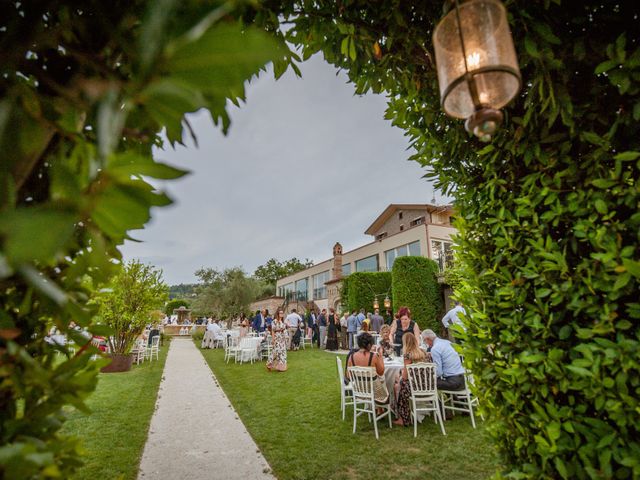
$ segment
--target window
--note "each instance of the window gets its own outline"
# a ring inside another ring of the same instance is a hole
[[[347,264],[342,265],[342,275],[344,276],[348,276],[351,272],[351,264],[349,263]]]
[[[292,282],[281,287],[281,296],[286,297],[284,298],[289,299],[293,296],[294,288],[294,283]]]
[[[399,220],[402,220],[403,218],[403,212],[401,212],[403,211],[399,212]]]
[[[403,231],[404,229],[404,225],[400,225],[400,231]]]
[[[416,241],[409,244],[408,245],[409,256],[419,256],[421,255],[420,246],[420,241]]]
[[[387,237],[387,232],[382,232],[376,236],[376,240],[381,240]]]
[[[447,267],[451,266],[453,259],[453,255],[452,242],[440,240],[431,240],[431,249],[432,259],[436,261],[439,265],[440,271],[444,271]]]
[[[325,283],[330,279],[329,275],[329,271],[326,271],[313,276],[313,299],[322,299],[327,297],[327,289]]]
[[[308,301],[308,278],[304,278],[295,282],[295,286],[296,300],[299,301]]]
[[[403,256],[420,256],[420,242],[416,241],[409,244],[403,245],[387,251],[385,251],[385,255],[386,265],[387,270],[391,270],[396,258]]]
[[[356,272],[374,272],[378,271],[378,255],[375,255],[368,257],[355,261],[355,268]]]
[[[410,222],[410,226],[412,227],[423,224],[425,219],[424,215],[423,217],[421,217],[417,218]]]

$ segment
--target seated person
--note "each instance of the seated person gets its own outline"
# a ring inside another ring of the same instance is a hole
[[[349,377],[349,366],[370,367],[374,367],[378,376],[374,382],[375,401],[378,403],[387,403],[389,399],[389,395],[383,378],[384,372],[384,364],[382,356],[371,351],[373,344],[373,338],[369,333],[363,332],[357,337],[357,341],[359,349],[351,352],[347,358],[347,377]]]
[[[428,346],[433,361],[436,365],[437,387],[440,390],[450,390],[455,391],[465,389],[465,380],[464,378],[465,370],[462,365],[460,357],[453,347],[450,341],[440,338],[431,330],[426,330],[423,334],[423,339]]]
[[[390,335],[391,327],[386,324],[381,327],[380,334],[380,343],[377,350],[379,354],[380,354],[384,357],[390,357],[394,351],[393,346],[390,340]]]
[[[426,361],[426,355],[424,351],[420,349],[415,335],[411,332],[406,332],[402,337],[402,349],[405,367],[402,371],[399,382],[396,385],[398,392],[396,407],[399,418],[393,423],[406,426],[412,424],[411,393],[411,389],[406,366],[412,364]]]

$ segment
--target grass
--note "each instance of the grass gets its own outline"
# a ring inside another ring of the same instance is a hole
[[[76,410],[72,410],[62,432],[82,439],[84,466],[77,470],[74,479],[136,479],[140,460],[146,439],[168,350],[168,344],[160,348],[159,361],[146,361],[138,366],[134,365],[130,372],[99,374],[98,386],[87,402],[92,413],[88,415]]]
[[[372,424],[368,423],[365,416],[359,417],[357,434],[352,434],[352,409],[348,407],[346,420],[342,421],[340,415],[340,396],[334,355],[319,350],[308,350],[289,353],[289,370],[284,373],[267,372],[264,363],[250,364],[224,364],[222,350],[204,350],[203,355],[252,436],[262,451],[278,479],[421,479],[428,478],[432,480],[447,479],[466,480],[487,478],[498,469],[498,460],[481,420],[477,430],[472,429],[468,416],[459,416],[446,423],[447,436],[442,436],[438,427],[430,418],[418,426],[418,438],[413,438],[413,428],[393,426],[379,422],[380,440],[376,442]]]

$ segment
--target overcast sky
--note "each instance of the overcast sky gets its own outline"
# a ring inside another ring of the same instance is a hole
[[[276,82],[271,71],[252,81],[247,90],[247,104],[231,111],[232,125],[227,138],[214,126],[208,113],[199,113],[190,118],[199,142],[199,148],[192,144],[173,150],[170,146],[156,152],[156,158],[189,170],[191,174],[177,181],[159,183],[176,202],[171,207],[152,210],[153,219],[144,230],[131,232],[141,243],[127,242],[122,249],[125,259],[137,258],[163,269],[168,284],[196,282],[194,272],[201,266],[219,268],[241,266],[249,273],[272,256],[281,260],[293,257],[321,261],[331,257],[333,244],[339,240],[346,251],[371,241],[363,232],[389,203],[429,203],[433,196],[433,187],[421,176],[425,173],[417,163],[408,161],[407,141],[402,132],[384,119],[385,98],[377,95],[355,96],[345,76],[316,56],[302,65],[302,80],[289,72]]]

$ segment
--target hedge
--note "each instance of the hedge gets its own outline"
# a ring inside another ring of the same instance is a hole
[[[421,329],[430,328],[436,332],[440,331],[438,315],[442,312],[443,302],[442,290],[437,277],[439,270],[438,265],[435,261],[422,257],[408,256],[395,259],[392,271],[392,288],[396,309],[406,306],[412,311],[412,319],[417,322]]]
[[[343,278],[341,295],[343,307],[349,310],[358,310],[363,308],[367,311],[372,311],[375,294],[378,294],[378,298],[382,311],[384,296],[388,293],[391,299],[391,290],[392,276],[390,272],[357,272]]]

